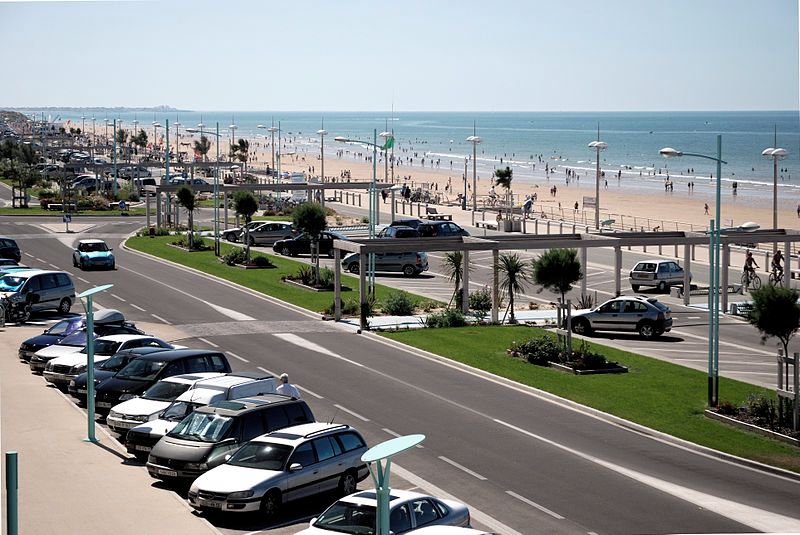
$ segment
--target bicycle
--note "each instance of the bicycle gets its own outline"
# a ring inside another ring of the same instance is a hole
[[[747,290],[751,288],[757,290],[761,287],[761,280],[758,274],[753,270],[745,269],[742,275],[741,280],[742,287]]]
[[[774,266],[769,276],[769,284],[773,286],[783,286],[783,270]]]

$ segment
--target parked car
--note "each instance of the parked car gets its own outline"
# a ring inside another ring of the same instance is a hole
[[[470,236],[469,232],[464,229],[455,223],[447,221],[426,221],[416,227],[422,237],[445,237],[466,236]]]
[[[72,183],[72,189],[77,190],[83,190],[90,194],[103,191],[108,187],[109,183],[104,178],[85,177],[84,178],[80,178]]]
[[[85,327],[85,318],[81,316],[74,316],[56,324],[51,329],[45,330],[42,334],[28,339],[21,344],[19,350],[19,358],[29,363],[35,353],[44,348],[56,344],[68,346],[75,346],[79,349],[85,346],[87,338],[87,333]],[[125,320],[121,312],[113,309],[104,309],[94,314],[94,338],[115,334],[146,334],[137,328],[134,323]]]
[[[138,178],[151,177],[152,175],[151,171],[147,167],[143,166],[130,166],[121,168],[118,173],[120,177],[131,178]]]
[[[246,227],[252,229],[257,227],[263,224],[263,221],[252,221],[243,226],[234,228],[229,228],[225,230],[221,233],[221,237],[230,242],[238,242]],[[208,235],[213,236],[213,232]]]
[[[300,254],[311,255],[311,238],[308,234],[303,234],[291,239],[280,240],[274,243],[273,250],[278,253],[287,256],[296,256]],[[320,235],[318,242],[319,254],[333,257],[333,243],[334,239],[345,240],[349,238],[335,232],[329,231],[323,231]]]
[[[91,267],[105,267],[112,270],[116,269],[115,258],[113,253],[113,249],[109,248],[103,240],[97,239],[85,239],[79,241],[77,247],[73,250],[72,257],[73,267],[80,267],[81,271]]]
[[[54,310],[66,315],[70,310],[75,298],[74,284],[68,273],[62,271],[26,270],[7,274],[0,278],[0,297],[7,297],[13,303],[24,301],[31,302],[31,311]]]
[[[177,349],[172,351],[166,351],[145,355],[132,361],[113,376],[102,382],[96,389],[96,407],[99,411],[104,412],[121,402],[143,394],[150,386],[167,377],[191,373],[210,372],[228,373],[232,370],[229,363],[223,352],[201,349]]]
[[[155,445],[148,458],[147,467],[151,477],[164,480],[176,479],[190,481],[225,461],[225,456],[234,452],[244,443],[260,435],[282,428],[315,421],[311,410],[304,401],[276,394],[218,402],[213,405],[199,408],[189,415]]]
[[[104,380],[111,377],[135,358],[155,352],[164,351],[168,351],[168,348],[156,347],[140,347],[119,351],[108,359],[96,364],[93,376],[95,387]],[[86,402],[88,374],[84,371],[69,382],[68,391],[71,396],[77,399],[79,404],[83,404]]]
[[[0,269],[7,268],[13,268],[30,269],[30,267],[22,264],[19,264],[19,260],[15,260],[10,258],[0,258]]]
[[[127,451],[146,460],[148,454],[159,440],[196,409],[220,401],[262,395],[276,392],[277,382],[273,375],[249,372],[233,372],[222,376],[197,381],[190,389],[180,395],[165,409],[160,413],[159,418],[136,426],[128,431],[125,442]]]
[[[105,422],[111,430],[121,435],[125,435],[128,430],[142,423],[158,418],[159,414],[173,402],[177,397],[190,388],[198,381],[209,378],[221,376],[225,374],[211,372],[205,372],[168,377],[151,386],[141,397],[136,397],[120,403],[111,408]]]
[[[72,347],[56,345],[38,351],[34,357],[47,358],[43,374],[46,381],[66,390],[70,381],[85,371],[88,364],[88,350],[85,346],[78,351],[72,351]],[[176,347],[161,339],[147,335],[137,335],[123,334],[100,337],[94,340],[94,362],[98,363],[108,359],[119,351],[139,347],[157,347],[172,349]]]
[[[255,438],[243,445],[224,463],[203,474],[193,482],[188,493],[189,504],[196,509],[213,511],[240,512],[260,511],[263,517],[274,517],[282,505],[295,500],[335,490],[346,496],[355,491],[358,483],[369,475],[368,467],[360,458],[367,450],[366,442],[356,430],[348,425],[325,423],[310,423],[287,428]]]
[[[291,222],[269,221],[271,222],[265,222],[249,230],[248,237],[250,245],[272,245],[276,242],[282,240],[289,240],[298,235],[298,231],[294,229]],[[244,239],[244,232],[237,238],[242,242]]]
[[[386,227],[379,232],[376,237],[379,238],[417,238],[421,237],[420,232],[414,228],[405,226],[390,226]]]
[[[666,292],[671,285],[683,285],[684,281],[684,270],[677,262],[669,260],[655,260],[639,261],[629,273],[629,280],[632,291],[637,292],[642,286],[649,287],[655,287],[662,292]],[[689,278],[691,282],[691,273]]]
[[[8,237],[0,236],[0,258],[11,260],[18,263],[21,259],[21,252],[16,241],[13,239]]]
[[[642,338],[651,339],[671,330],[673,322],[670,308],[654,298],[646,298],[642,296],[625,296],[612,299],[592,310],[574,314],[571,321],[572,329],[574,333],[589,335],[593,331],[623,331],[638,332]]]
[[[423,252],[405,252],[403,253],[375,253],[375,270],[378,272],[397,272],[402,273],[406,276],[416,276],[429,269],[427,253]],[[342,268],[352,273],[359,274],[359,253],[351,253],[344,258],[341,263]]]
[[[415,218],[403,218],[392,221],[389,226],[398,226],[409,227],[417,230],[419,226],[425,222],[421,219]]]
[[[425,526],[446,525],[470,527],[470,514],[466,505],[454,501],[440,499],[420,493],[395,489],[391,489],[389,507],[389,531],[396,535],[404,534]],[[311,520],[308,528],[296,535],[329,535],[333,533],[375,535],[377,496],[375,490],[366,490],[341,498],[328,508],[317,518]]]

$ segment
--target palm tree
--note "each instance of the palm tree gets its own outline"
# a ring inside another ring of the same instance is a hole
[[[236,146],[239,161],[244,163],[244,173],[246,174],[248,169],[249,153],[249,141],[248,141],[240,137]]]
[[[129,137],[129,132],[125,130],[120,128],[117,132],[116,139],[119,146],[125,147]],[[127,151],[128,155],[129,157],[129,151]]]
[[[238,215],[244,216],[245,224],[245,263],[249,263],[250,244],[248,223],[250,223],[252,216],[258,209],[258,203],[252,192],[243,190],[238,190],[235,195],[233,202],[234,211]]]
[[[508,207],[510,214],[511,205],[509,197],[511,193],[511,188],[513,177],[513,170],[508,166],[504,169],[499,169],[494,171],[495,177],[495,183],[505,189],[506,197],[506,204]]]
[[[507,316],[510,309],[510,315],[509,324],[516,324],[516,319],[514,313],[514,296],[523,292],[526,283],[530,282],[528,271],[525,262],[522,261],[518,253],[500,253],[498,268],[502,276],[500,283],[500,290],[509,297],[509,304],[506,314]]]
[[[211,144],[208,137],[204,135],[201,135],[200,140],[194,142],[194,151],[200,154],[204,162],[207,161],[206,156],[209,151],[211,147]]]
[[[193,250],[193,213],[196,207],[196,197],[194,191],[186,185],[180,187],[176,193],[177,202],[187,211],[189,222],[188,226],[189,250]]]
[[[134,144],[138,146],[141,151],[147,146],[148,138],[147,134],[144,129],[140,129],[140,132],[133,138]]]
[[[464,257],[462,251],[451,251],[446,254],[442,262],[442,266],[443,274],[452,282],[454,282],[454,291],[448,304],[448,308],[454,301],[458,303],[457,297],[461,289],[461,283],[463,279],[463,261]],[[473,270],[471,265],[467,268],[471,271]]]
[[[27,175],[19,174],[19,186],[23,196],[21,205],[26,208],[28,207],[28,201],[27,188],[33,186],[36,181],[36,175],[32,167],[37,163],[39,158],[38,154],[31,144],[23,143],[17,146],[18,155],[17,159],[23,164],[27,166]]]
[[[315,281],[319,281],[319,262],[318,245],[320,233],[327,228],[327,223],[325,211],[318,203],[302,203],[293,213],[293,222],[295,226],[299,231],[309,235],[311,238],[311,248],[314,265],[314,270]]]
[[[572,285],[583,278],[580,262],[577,258],[577,249],[550,249],[532,261],[532,269],[534,281],[538,284],[552,291],[558,291],[561,296],[561,301],[565,303],[565,294],[572,289]]]

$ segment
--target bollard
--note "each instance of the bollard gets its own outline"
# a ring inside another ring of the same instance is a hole
[[[18,535],[18,454],[14,451],[8,451],[5,456],[6,464],[6,535]]]

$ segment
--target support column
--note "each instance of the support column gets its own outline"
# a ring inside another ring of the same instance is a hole
[[[390,223],[396,220],[396,204],[395,191],[392,187],[390,190],[391,200],[391,219]]]
[[[463,250],[463,269],[462,292],[462,312],[466,315],[469,311],[469,269],[470,265],[469,258],[469,250]]]
[[[161,229],[162,226],[162,196],[160,192],[161,191],[157,191],[155,198],[156,210],[156,226]]]
[[[784,242],[784,270],[783,275],[784,287],[791,288],[792,279],[791,276],[791,242]],[[798,362],[796,360],[795,368],[796,370],[798,366]],[[795,412],[797,412],[797,407],[795,407]]]
[[[360,326],[362,330],[368,329],[368,322],[365,313],[365,308],[367,301],[366,276],[366,255],[363,251],[359,251],[359,305]]]
[[[583,275],[581,282],[581,296],[586,295],[587,291],[587,258],[588,256],[586,247],[582,247],[580,251],[581,271]]]
[[[498,276],[499,250],[492,250],[492,304],[491,319],[492,323],[497,323],[499,315],[498,311],[499,307],[499,278]]]
[[[149,229],[151,225],[151,214],[150,201],[150,197],[146,191],[144,192],[145,198],[146,223],[147,228]]]
[[[691,265],[691,252],[694,248],[688,244],[684,244],[684,277],[683,300],[684,305],[688,306],[690,303],[691,279],[690,281]]]
[[[614,263],[615,285],[615,296],[618,297],[621,295],[621,278],[622,254],[621,246],[614,246],[614,254],[615,258]]]
[[[720,272],[720,308],[721,314],[725,314],[728,313],[728,293],[729,275],[730,253],[730,245],[726,242],[721,244],[722,248],[722,254],[721,265],[719,266]]]
[[[223,201],[224,213],[223,218],[224,216],[223,229],[227,231],[228,219],[228,201],[227,192],[223,192]]]
[[[334,318],[337,322],[341,320],[342,313],[341,308],[341,250],[337,248],[334,251]]]

